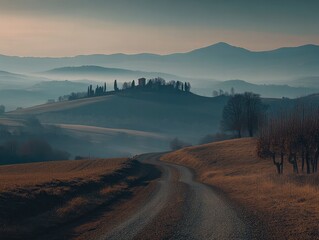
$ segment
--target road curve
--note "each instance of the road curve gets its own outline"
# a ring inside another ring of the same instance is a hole
[[[243,239],[256,239],[256,236],[252,236],[251,227],[237,213],[234,209],[209,187],[193,180],[193,174],[188,168],[181,166],[159,161],[161,154],[146,154],[138,157],[138,160],[155,165],[161,169],[163,173],[159,181],[156,189],[145,204],[141,207],[137,213],[125,220],[119,225],[100,239],[120,240],[133,239],[138,235],[140,236],[144,229],[151,224],[165,207],[174,197],[178,184],[182,184],[187,186],[186,196],[184,200],[179,203],[183,205],[183,209],[182,217],[174,227],[174,231],[169,236],[165,236],[165,239],[199,239],[208,240],[212,239],[216,240]],[[178,178],[173,177],[173,172],[178,172]],[[165,219],[165,222],[170,222],[170,219]],[[146,235],[145,239],[148,239]]]

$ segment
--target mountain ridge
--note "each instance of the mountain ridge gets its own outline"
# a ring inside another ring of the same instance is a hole
[[[81,54],[66,56],[56,57],[52,56],[20,56],[14,55],[0,54],[0,57],[21,58],[34,58],[39,59],[37,58],[46,59],[64,59],[80,57],[95,56],[137,56],[141,55],[158,56],[168,56],[176,54],[184,54],[191,53],[195,51],[212,48],[213,47],[228,47],[230,48],[246,50],[248,52],[254,53],[258,53],[271,52],[286,49],[295,49],[307,47],[311,47],[318,48],[319,50],[319,45],[310,43],[301,45],[285,47],[285,46],[268,50],[251,50],[247,48],[232,45],[226,42],[218,42],[213,44],[188,50],[184,52],[174,52],[167,54],[160,54],[147,52],[135,53],[131,54],[127,53],[120,53],[122,52],[107,54],[109,53],[99,53],[85,54]]]
[[[189,52],[161,55],[145,53],[135,54],[115,54],[107,55],[103,54],[87,55],[80,55],[73,57],[51,58],[23,57],[18,57],[0,56],[0,61],[4,70],[19,73],[40,72],[50,69],[72,66],[95,65],[111,68],[120,68],[134,71],[137,69],[144,72],[160,72],[178,76],[200,79],[204,78],[209,79],[225,80],[230,79],[244,79],[254,83],[261,82],[265,80],[276,80],[285,81],[292,79],[301,78],[307,76],[319,76],[319,45],[310,44],[294,47],[279,48],[271,51],[253,51],[223,43],[219,43],[205,47],[193,50]]]

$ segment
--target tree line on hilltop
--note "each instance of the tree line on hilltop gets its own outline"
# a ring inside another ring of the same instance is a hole
[[[121,89],[118,85],[118,81],[114,79],[113,88],[107,90],[107,85],[105,82],[102,86],[98,85],[94,88],[93,85],[89,85],[86,92],[74,93],[74,92],[69,95],[61,96],[58,99],[58,101],[62,101],[73,100],[82,98],[109,95],[122,91],[129,90],[149,90],[168,91],[172,91],[172,90],[184,92],[191,92],[191,85],[189,82],[175,81],[176,80],[167,81],[164,79],[159,77],[147,80],[144,78],[139,78],[136,82],[135,80],[123,83]]]

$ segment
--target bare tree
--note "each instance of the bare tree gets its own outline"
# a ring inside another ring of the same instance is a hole
[[[239,138],[241,137],[244,130],[247,131],[249,136],[252,137],[257,131],[264,114],[266,110],[266,106],[262,104],[261,100],[259,95],[257,94],[247,92],[243,94],[235,94],[233,97],[232,95],[224,108],[222,119],[222,129],[225,131],[236,131]]]
[[[115,80],[114,83],[114,91],[119,91],[118,85],[117,84],[117,80]]]
[[[272,158],[275,165],[276,165],[278,173],[282,173],[284,160],[286,158],[288,163],[292,164],[294,173],[299,173],[299,166],[298,161],[301,161],[301,170],[304,171],[304,167],[306,164],[306,170],[307,174],[313,173],[317,172],[319,153],[319,115],[318,108],[306,108],[303,106],[298,106],[292,111],[282,111],[282,113],[269,118],[259,132],[257,151],[259,156],[265,158]]]
[[[246,92],[245,94],[244,92],[244,109],[246,116],[245,118],[246,122],[246,127],[250,137],[253,137],[254,133],[258,130],[259,123],[262,118],[263,111],[265,111],[265,107],[262,103],[259,95],[250,92]]]
[[[0,115],[4,114],[5,112],[5,106],[4,105],[0,105]]]
[[[237,138],[241,138],[242,135],[242,131],[244,127],[244,109],[243,107],[244,103],[244,99],[243,95],[237,94],[236,95],[230,98],[223,110],[221,126],[224,131],[235,131],[237,134]]]

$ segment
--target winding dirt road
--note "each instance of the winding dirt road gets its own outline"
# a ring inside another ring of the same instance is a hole
[[[138,160],[155,165],[161,169],[163,173],[159,181],[156,189],[145,203],[134,215],[125,220],[119,225],[99,239],[114,239],[118,240],[123,239],[202,239],[208,240],[213,239],[221,240],[226,239],[266,239],[265,235],[261,234],[256,234],[256,229],[244,218],[229,204],[209,187],[193,180],[193,173],[187,168],[182,166],[166,163],[159,161],[161,154],[146,154],[138,157]]]

